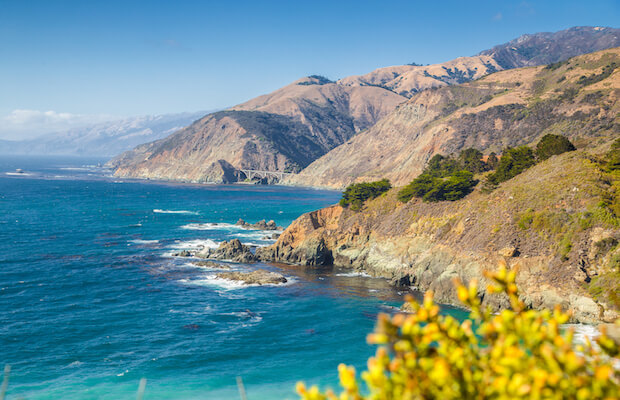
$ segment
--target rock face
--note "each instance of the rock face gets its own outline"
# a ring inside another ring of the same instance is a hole
[[[617,116],[620,111],[620,47],[577,57],[557,66],[527,68],[497,72],[474,82],[419,92],[372,127],[316,160],[299,174],[287,178],[284,183],[296,185],[342,188],[351,183],[387,178],[396,186],[405,185],[419,174],[429,159],[437,153],[451,154],[472,146],[488,154],[492,151],[499,154],[505,147],[532,143],[546,133],[562,134],[572,138],[611,135],[619,129]],[[613,72],[609,74],[602,72],[608,65]]]
[[[254,224],[250,224],[242,219],[239,219],[235,225],[240,226],[247,229],[268,230],[283,230],[283,227],[277,226],[275,221],[271,220],[267,222],[264,219]]]
[[[310,265],[330,264],[366,271],[372,275],[388,278],[396,284],[406,284],[422,291],[433,290],[437,301],[459,305],[453,283],[455,278],[465,282],[477,278],[481,283],[480,295],[484,303],[498,309],[508,306],[504,298],[482,294],[486,281],[483,271],[496,269],[502,262],[518,270],[517,282],[524,301],[533,308],[552,308],[558,305],[573,312],[573,319],[580,322],[611,321],[620,315],[616,307],[603,298],[595,298],[590,294],[584,272],[594,273],[608,255],[588,256],[592,244],[612,236],[593,227],[580,227],[577,219],[598,203],[609,184],[602,179],[596,166],[589,162],[590,154],[571,152],[542,162],[487,194],[476,191],[458,202],[423,203],[416,200],[403,204],[396,200],[397,188],[367,203],[360,213],[334,206],[303,215],[289,226],[274,245],[257,250],[257,255],[264,260]],[[527,209],[536,210],[537,225],[523,228],[518,224]],[[567,254],[562,253],[560,244],[564,235],[571,234],[572,246]],[[564,221],[559,234],[552,221]],[[610,247],[598,246],[608,252]]]
[[[249,272],[244,272],[234,271],[215,274],[218,278],[242,282],[249,285],[282,284],[287,282],[287,279],[282,274],[260,269]]]
[[[196,257],[211,259],[226,260],[241,263],[251,263],[256,261],[255,257],[248,246],[242,244],[239,239],[231,239],[233,240],[221,242],[217,249],[208,248],[195,254]]]
[[[553,33],[549,32],[522,35],[518,38],[504,44],[496,46],[479,54],[492,57],[502,69],[507,69],[550,64],[583,54],[620,46],[620,29],[605,27],[575,27]]]

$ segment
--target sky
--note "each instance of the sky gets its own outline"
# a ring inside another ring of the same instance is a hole
[[[184,1],[125,1],[0,0],[0,140],[29,138],[53,130],[73,128],[87,123],[138,115],[222,109],[272,91],[304,76],[318,74],[334,79],[365,73],[380,67],[409,63],[432,64],[474,54],[527,33],[560,30],[579,25],[620,27],[620,0],[458,1],[361,1]]]

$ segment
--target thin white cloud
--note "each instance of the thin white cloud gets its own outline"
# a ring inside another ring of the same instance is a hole
[[[115,119],[113,116],[100,114],[92,115],[66,113],[64,112],[19,109],[11,111],[8,115],[0,117],[0,139],[11,140],[18,140],[29,139],[49,133],[68,131],[68,130]]]
[[[501,12],[499,12],[493,16],[492,19],[492,20],[497,21],[501,21],[503,18],[503,16]]]

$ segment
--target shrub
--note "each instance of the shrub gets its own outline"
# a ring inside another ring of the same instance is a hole
[[[353,184],[349,185],[345,190],[339,204],[344,207],[350,206],[351,210],[359,210],[367,199],[374,199],[383,193],[388,191],[391,187],[389,180],[383,178],[382,180],[373,182]]]
[[[512,309],[495,314],[481,307],[476,282],[470,282],[469,288],[457,283],[457,296],[471,311],[469,318],[461,322],[448,315],[441,315],[430,291],[425,294],[423,303],[419,304],[410,297],[408,303],[413,312],[409,314],[379,315],[376,331],[367,338],[370,343],[380,345],[375,356],[368,359],[368,370],[361,375],[368,388],[369,395],[362,395],[354,369],[343,364],[338,367],[342,393],[338,397],[330,390],[323,395],[316,386],[309,389],[302,383],[298,383],[297,390],[303,400],[361,400],[440,399],[444,400],[505,399],[615,399],[620,396],[620,375],[613,365],[619,361],[620,347],[608,336],[603,328],[597,342],[599,347],[594,347],[588,340],[582,346],[575,343],[572,328],[562,332],[561,326],[570,318],[557,307],[554,311],[527,310],[520,300],[515,282],[516,270],[508,271],[503,266],[498,272],[486,274],[493,284],[488,287],[488,292],[507,296]]]
[[[509,148],[505,150],[498,164],[496,171],[488,176],[487,179],[495,185],[508,180],[519,174],[536,163],[536,159],[533,150],[526,146],[521,146],[516,148]]]
[[[558,155],[567,152],[577,150],[574,146],[566,137],[561,135],[547,134],[538,142],[536,149],[536,153],[539,160],[545,160],[549,158],[554,155]]]
[[[473,178],[473,174],[467,170],[458,171],[446,178],[435,177],[426,173],[419,176],[398,192],[397,198],[402,202],[407,202],[413,197],[417,197],[430,202],[447,200],[452,201],[458,200],[464,197],[472,191],[478,181]]]
[[[620,171],[620,137],[613,143],[607,155],[607,168],[611,171]]]

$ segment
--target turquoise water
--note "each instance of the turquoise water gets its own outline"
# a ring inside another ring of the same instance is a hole
[[[340,193],[297,188],[211,185],[174,185],[157,183],[122,181],[104,177],[106,171],[92,166],[99,160],[5,158],[0,159],[0,363],[12,364],[8,399],[134,399],[140,378],[148,378],[145,399],[239,399],[235,379],[242,376],[249,399],[295,399],[294,384],[300,380],[324,386],[337,386],[337,366],[341,361],[361,369],[375,349],[365,343],[365,336],[372,330],[376,314],[401,304],[402,295],[383,280],[353,275],[330,268],[311,269],[284,265],[232,265],[238,269],[266,268],[281,272],[291,280],[287,285],[260,287],[237,286],[214,278],[214,272],[169,255],[173,250],[213,245],[236,236],[246,243],[261,245],[271,243],[264,232],[242,230],[232,225],[240,218],[250,222],[273,219],[280,225],[287,225],[302,213],[337,202]],[[24,168],[24,174],[10,174],[17,168]]]

